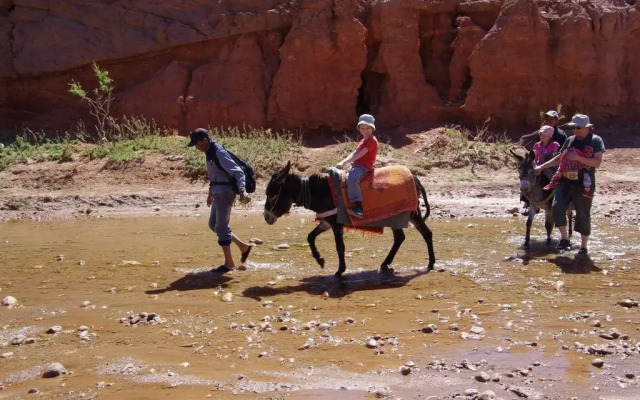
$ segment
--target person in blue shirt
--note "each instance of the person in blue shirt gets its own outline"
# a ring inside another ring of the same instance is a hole
[[[241,262],[244,263],[247,259],[252,248],[251,244],[244,242],[235,235],[229,225],[233,205],[237,194],[241,203],[249,203],[251,199],[245,189],[245,176],[243,171],[231,157],[225,149],[209,137],[208,131],[201,127],[190,132],[189,148],[193,146],[206,155],[206,167],[210,183],[209,191],[206,203],[210,208],[209,228],[218,235],[218,244],[222,247],[224,255],[224,263],[213,271],[222,274],[236,269],[229,244],[233,243],[241,250]]]

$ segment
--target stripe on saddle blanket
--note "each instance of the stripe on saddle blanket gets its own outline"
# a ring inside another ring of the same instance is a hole
[[[376,168],[362,178],[360,184],[362,192],[364,217],[360,218],[349,215],[353,227],[368,225],[407,212],[414,212],[418,206],[418,197],[413,176],[408,168],[403,166],[390,166],[381,168]],[[344,204],[348,208],[353,206],[348,197],[346,183],[346,173],[343,172],[341,178],[341,191]]]

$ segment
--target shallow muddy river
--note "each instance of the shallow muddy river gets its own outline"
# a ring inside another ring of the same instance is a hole
[[[0,298],[15,297],[17,305],[0,307],[0,398],[30,398],[32,388],[45,398],[156,399],[230,398],[245,399],[358,399],[391,398],[414,399],[473,398],[490,389],[502,399],[633,399],[640,398],[640,327],[639,224],[635,222],[620,226],[600,223],[594,227],[590,258],[577,256],[575,251],[557,254],[543,240],[542,219],[537,220],[530,252],[522,250],[524,219],[430,220],[437,258],[435,271],[426,273],[427,248],[417,232],[411,228],[394,264],[396,275],[387,278],[376,272],[392,242],[391,232],[371,237],[352,231],[346,234],[347,271],[341,283],[332,277],[338,266],[331,232],[319,236],[318,247],[327,264],[321,270],[311,256],[305,240],[314,223],[311,215],[291,215],[268,227],[259,214],[233,215],[232,226],[242,239],[257,238],[264,242],[254,248],[244,270],[221,276],[208,272],[222,262],[221,252],[203,214],[186,217],[104,218],[57,222],[13,222],[0,224]],[[60,362],[68,373],[54,378],[42,378],[45,369],[53,362]],[[239,250],[233,249],[239,263]]]

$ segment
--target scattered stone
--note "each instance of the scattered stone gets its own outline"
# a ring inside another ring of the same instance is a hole
[[[630,299],[626,299],[622,301],[619,301],[617,304],[623,307],[629,308],[634,307],[638,307],[638,301],[635,301]]]
[[[423,328],[422,327],[422,332],[425,333],[433,333],[437,331],[437,326],[433,324],[428,324],[428,325]]]
[[[27,392],[30,394],[35,394],[39,393],[39,389],[37,388],[32,388]]]
[[[42,376],[45,378],[49,378],[56,377],[60,375],[67,374],[67,371],[63,365],[59,363],[55,362],[50,364],[46,367],[44,372]]]
[[[81,303],[81,307],[84,308],[88,308],[93,304],[90,301],[86,300]]]
[[[290,245],[286,243],[282,243],[275,246],[274,247],[275,250],[286,250],[290,248]]]
[[[402,366],[400,369],[401,374],[407,376],[405,375],[409,375],[412,371],[411,368],[405,365],[406,366]]]
[[[536,400],[543,398],[543,393],[537,391],[532,388],[526,387],[513,386],[509,386],[507,389],[511,391],[518,396],[523,398]]]
[[[251,243],[253,243],[258,244],[258,245],[263,243],[263,240],[258,238],[252,238],[248,241]]]
[[[85,261],[83,260],[79,260],[78,263],[79,266],[83,266],[85,265]]]
[[[13,352],[7,352],[0,354],[0,358],[12,358],[14,354]]]
[[[480,334],[484,334],[485,330],[485,329],[479,326],[474,326],[476,325],[472,326],[470,330],[472,333],[480,335]]]
[[[307,342],[300,347],[299,346],[299,350],[304,350],[308,349],[313,346],[313,339],[310,338],[306,341]]]
[[[491,390],[487,390],[485,391],[484,391],[477,396],[475,400],[493,400],[497,399],[496,393]]]
[[[481,382],[487,382],[491,380],[491,379],[490,375],[486,372],[483,371],[483,372],[478,373],[475,377],[476,381]]]
[[[27,337],[24,335],[18,335],[11,339],[10,344],[16,346],[21,345],[26,341]]]
[[[222,297],[222,301],[227,302],[232,302],[233,298],[233,294],[230,292],[226,292]]]
[[[52,326],[45,332],[48,334],[55,334],[59,333],[62,329],[62,327],[60,326]]]
[[[11,307],[15,306],[18,302],[17,299],[11,296],[5,296],[7,297],[3,298],[2,303],[3,306]]]
[[[148,313],[144,312],[139,314],[132,314],[126,317],[119,318],[119,322],[129,326],[138,325],[153,325],[158,324],[164,322],[157,313]],[[87,326],[81,326],[78,330],[88,330]]]
[[[593,360],[591,364],[596,367],[598,368],[602,368],[604,365],[604,360],[600,359],[601,358],[597,358]]]
[[[372,338],[367,341],[366,346],[368,348],[373,349],[377,348],[379,344],[378,343],[375,339]]]
[[[322,324],[318,325],[318,330],[325,332],[329,330],[331,326],[327,323],[320,323]]]
[[[476,396],[478,394],[478,390],[474,388],[469,388],[464,390],[464,395],[468,397]]]

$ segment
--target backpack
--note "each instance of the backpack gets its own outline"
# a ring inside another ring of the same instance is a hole
[[[245,189],[247,193],[254,193],[256,188],[256,183],[253,169],[251,165],[247,162],[227,149],[220,145],[216,143],[219,149],[224,149],[230,156],[234,161],[242,170],[245,176]],[[218,168],[226,173],[230,179],[235,192],[239,195],[239,190],[235,178],[225,169],[221,165],[219,161],[216,153],[214,153],[213,159],[215,163]]]

